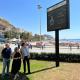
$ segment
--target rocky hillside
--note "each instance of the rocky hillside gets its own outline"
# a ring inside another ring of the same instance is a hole
[[[6,20],[1,18],[0,19],[0,29],[5,30],[7,28],[11,29],[12,28],[16,28]]]

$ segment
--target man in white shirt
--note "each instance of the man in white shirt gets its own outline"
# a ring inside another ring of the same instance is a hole
[[[26,71],[26,63],[27,61],[28,72],[30,75],[30,64],[29,59],[30,55],[28,47],[28,43],[27,46],[24,42],[23,44],[22,42],[21,47],[22,45],[21,50],[23,61],[24,73],[25,75]]]

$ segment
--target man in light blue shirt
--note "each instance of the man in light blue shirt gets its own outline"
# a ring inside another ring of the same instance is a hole
[[[29,59],[30,55],[28,47],[28,43],[27,45],[24,43],[22,43],[21,47],[22,45],[21,50],[23,60],[24,72],[25,75],[26,71],[26,63],[27,61],[28,72],[30,75],[30,64]]]

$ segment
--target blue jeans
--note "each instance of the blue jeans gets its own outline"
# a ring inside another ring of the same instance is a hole
[[[3,58],[3,66],[2,75],[4,75],[5,73],[5,69],[6,71],[6,75],[7,74],[9,74],[9,70],[10,64],[10,59]],[[6,68],[7,68],[8,69],[6,69]]]

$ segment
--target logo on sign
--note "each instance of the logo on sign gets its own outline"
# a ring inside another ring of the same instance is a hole
[[[50,26],[54,25],[54,20],[52,15],[50,21]]]

